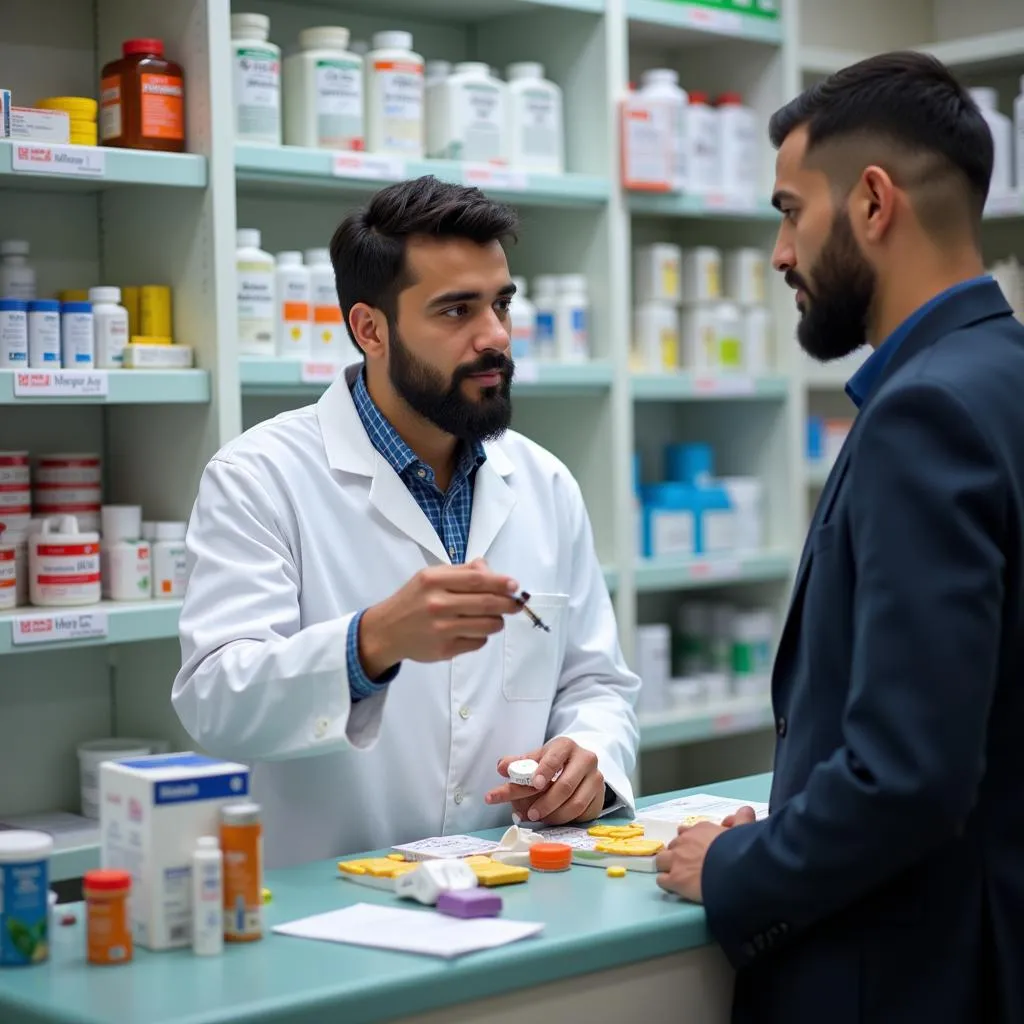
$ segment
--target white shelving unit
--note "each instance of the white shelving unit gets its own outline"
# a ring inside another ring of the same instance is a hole
[[[828,415],[853,415],[841,389],[851,367],[810,368],[791,339],[796,316],[790,292],[777,280],[770,291],[776,341],[773,372],[763,377],[631,374],[631,251],[654,241],[772,248],[778,218],[768,202],[775,158],[764,141],[759,199],[739,205],[719,196],[627,195],[619,185],[617,101],[647,67],[675,66],[686,89],[741,91],[763,120],[813,78],[875,50],[918,44],[952,60],[973,81],[997,80],[1004,106],[1013,98],[1005,85],[1024,69],[1024,12],[1015,0],[984,0],[971,12],[946,0],[851,5],[832,0],[782,0],[778,22],[677,0],[234,0],[174,0],[156,5],[127,0],[39,0],[6,8],[0,48],[0,83],[24,103],[46,95],[96,95],[98,71],[130,36],[157,36],[186,70],[188,155],[96,150],[83,173],[30,175],[15,170],[12,143],[0,142],[0,235],[29,239],[42,293],[101,283],[167,283],[173,287],[175,334],[197,350],[195,372],[110,374],[106,394],[92,398],[26,398],[16,394],[12,374],[0,374],[0,449],[102,451],[107,500],[143,503],[147,518],[187,519],[203,467],[218,448],[254,422],[317,398],[327,384],[322,366],[238,358],[233,274],[235,227],[259,227],[269,250],[324,245],[341,217],[388,180],[425,173],[478,185],[521,210],[520,242],[508,254],[516,274],[584,272],[592,299],[592,362],[582,365],[522,364],[515,383],[516,426],[562,457],[580,480],[629,659],[637,623],[672,620],[688,592],[784,609],[818,476],[804,461],[805,414],[823,403]],[[501,68],[512,60],[539,59],[565,95],[567,174],[553,177],[425,160],[406,164],[297,148],[234,144],[228,43],[230,10],[256,10],[271,16],[271,38],[287,50],[306,26],[344,23],[358,39],[384,28],[408,28],[426,58],[481,59]],[[179,660],[174,602],[100,606],[105,635],[27,645],[13,643],[14,628],[31,607],[0,615],[0,773],[20,781],[0,793],[0,816],[77,805],[76,743],[119,732],[188,743],[169,705],[169,688]],[[766,550],[748,557],[664,561],[636,559],[631,485],[634,449],[652,474],[666,442],[704,439],[714,444],[721,473],[759,475],[766,484]],[[761,768],[772,715],[763,701],[669,712],[642,722],[643,750],[661,756],[715,745],[757,739],[754,768]],[[991,211],[1000,256],[1011,249],[1024,204],[1012,202]]]

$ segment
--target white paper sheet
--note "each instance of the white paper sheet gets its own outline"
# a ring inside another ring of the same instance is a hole
[[[769,804],[759,802],[745,801],[705,794],[695,794],[641,808],[637,812],[637,819],[650,819],[679,822],[690,816],[705,816],[717,823],[743,806],[748,806],[754,809],[757,819],[762,820],[768,816]]]
[[[394,846],[393,850],[403,853],[408,860],[443,858],[460,858],[475,855],[487,855],[498,849],[498,842],[465,835],[449,835],[438,837],[431,837],[404,844]]]
[[[356,905],[275,926],[273,932],[296,937],[402,951],[447,958],[453,958],[475,951],[497,947],[535,935],[544,929],[543,923],[518,922],[497,918],[459,919],[428,910],[408,910],[365,904]]]

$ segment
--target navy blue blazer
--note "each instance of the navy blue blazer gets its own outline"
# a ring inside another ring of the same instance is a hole
[[[980,1024],[1024,1021],[1024,333],[994,281],[945,298],[918,321],[884,367],[855,422],[820,499],[803,553],[772,677],[777,740],[769,819],[727,831],[711,845],[701,877],[709,928],[737,970],[733,1021],[796,1024]]]

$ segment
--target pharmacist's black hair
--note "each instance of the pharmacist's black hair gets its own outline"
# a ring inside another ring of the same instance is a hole
[[[482,245],[517,237],[518,217],[512,208],[488,198],[480,189],[443,182],[428,175],[390,185],[377,192],[365,209],[352,213],[341,222],[331,239],[330,250],[339,302],[350,338],[358,347],[349,323],[350,311],[355,304],[363,303],[383,311],[391,326],[396,322],[399,293],[411,283],[406,264],[407,239],[414,236],[463,239]]]
[[[865,166],[875,161],[883,167],[911,192],[916,185],[927,186],[934,194],[918,213],[926,227],[940,227],[943,216],[950,218],[949,202],[960,198],[977,234],[992,175],[994,149],[991,133],[975,101],[947,67],[932,56],[912,51],[896,51],[873,56],[837,71],[784,105],[769,120],[769,137],[776,150],[797,127],[807,127],[807,159],[826,169],[837,188],[851,188]],[[835,146],[837,159],[829,161],[825,154]]]

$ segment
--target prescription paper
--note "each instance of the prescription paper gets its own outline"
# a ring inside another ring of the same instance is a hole
[[[489,855],[499,848],[498,842],[465,835],[450,835],[439,837],[431,837],[409,843],[394,846],[393,850],[405,855],[406,859],[417,860],[440,858],[460,858],[477,855]]]
[[[637,812],[637,820],[650,819],[661,821],[680,822],[689,817],[705,817],[718,824],[722,819],[736,812],[740,807],[748,806],[753,809],[758,820],[767,819],[769,807],[767,803],[738,800],[706,794],[695,794],[641,808]]]
[[[406,910],[360,903],[346,908],[308,917],[273,927],[273,932],[295,937],[422,954],[450,959],[472,952],[502,946],[537,934],[543,930],[543,923],[520,922],[497,918],[459,919],[428,910]]]

